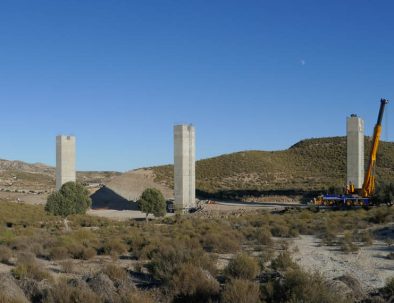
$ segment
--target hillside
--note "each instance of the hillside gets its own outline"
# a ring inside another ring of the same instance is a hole
[[[203,160],[197,161],[196,168],[197,192],[200,197],[210,197],[233,198],[241,196],[251,196],[274,195],[287,196],[314,195],[331,186],[344,187],[346,172],[346,137],[335,137],[333,138],[308,139],[299,142],[286,150],[278,151],[246,151],[229,154]],[[111,197],[116,197],[128,200],[136,200],[145,187],[156,187],[163,191],[168,199],[172,196],[173,180],[173,165],[166,165],[142,170],[131,171],[123,174],[115,172],[78,172],[78,180],[90,186],[93,190],[103,184],[107,185],[108,192],[100,192],[101,203],[108,204]],[[19,161],[0,160],[0,196],[9,193],[22,193],[38,194],[36,201],[44,201],[47,193],[53,191],[55,184],[55,168],[41,164],[29,164]],[[394,182],[394,142],[381,142],[377,162],[377,181]],[[370,137],[365,137],[365,153],[369,156],[370,144]]]
[[[55,168],[44,164],[39,163],[31,164],[20,161],[12,161],[0,159],[0,198],[11,199],[17,199],[15,198],[34,203],[41,203],[46,200],[46,195],[54,190],[55,184]],[[91,187],[97,187],[101,184],[105,184],[121,173],[115,172],[78,172],[77,177],[79,181]]]
[[[244,151],[199,161],[196,164],[196,171],[197,189],[200,196],[205,194],[223,196],[274,194],[302,194],[307,191],[320,191],[331,186],[343,187],[346,175],[346,137],[334,137],[332,138],[308,139],[299,142],[286,150],[269,152],[265,151]],[[394,182],[394,142],[381,142],[377,162],[377,181]],[[173,165],[152,168],[156,175],[156,181],[165,183],[173,188]],[[365,141],[366,167],[371,144],[370,138],[366,136]]]

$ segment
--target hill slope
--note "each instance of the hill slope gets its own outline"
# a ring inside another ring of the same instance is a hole
[[[283,194],[297,192],[320,191],[331,186],[344,187],[346,175],[346,137],[334,137],[332,138],[310,139],[301,141],[286,150],[270,152],[264,151],[247,151],[229,154],[196,162],[196,171],[197,189],[200,194],[216,195],[223,196],[227,193],[238,194],[249,194],[274,193]],[[394,182],[394,142],[381,142],[377,162],[377,182]],[[166,183],[173,188],[173,165],[152,168],[156,175],[156,181]],[[370,139],[365,137],[366,167],[371,144]]]
[[[12,192],[17,191],[49,192],[54,190],[55,185],[55,168],[44,164],[39,163],[31,164],[20,161],[13,161],[0,159],[0,191]],[[117,172],[78,172],[77,175],[78,180],[86,184],[96,184],[109,182],[114,177],[121,174]]]

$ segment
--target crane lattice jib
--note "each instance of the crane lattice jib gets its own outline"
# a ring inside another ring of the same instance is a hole
[[[370,197],[374,193],[375,187],[375,170],[376,158],[379,144],[382,130],[381,122],[382,122],[384,111],[385,106],[389,101],[385,99],[381,99],[381,103],[378,118],[377,123],[374,130],[373,141],[372,147],[370,155],[368,168],[365,177],[362,189],[362,197]]]

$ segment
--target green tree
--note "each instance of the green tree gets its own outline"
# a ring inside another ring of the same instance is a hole
[[[146,214],[146,221],[147,219],[149,214],[152,214],[157,217],[164,216],[166,212],[166,204],[165,199],[163,195],[159,190],[152,188],[147,188],[142,194],[139,200],[138,199],[138,203],[140,210]]]
[[[89,196],[89,192],[82,184],[74,182],[68,182],[63,185],[60,190],[49,195],[45,208],[45,210],[55,215],[61,216],[65,218],[72,214],[84,214],[91,205],[91,200]]]

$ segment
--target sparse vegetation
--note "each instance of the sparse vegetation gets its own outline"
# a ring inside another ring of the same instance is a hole
[[[262,211],[238,216],[229,215],[222,218],[207,218],[197,215],[168,217],[148,224],[137,221],[116,222],[84,215],[72,215],[68,216],[70,231],[64,232],[61,219],[46,212],[42,206],[32,206],[2,202],[2,212],[0,216],[0,255],[4,255],[4,262],[9,262],[13,266],[12,277],[31,301],[38,296],[45,302],[135,302],[210,302],[214,303],[235,302],[332,302],[332,289],[317,291],[326,282],[320,275],[305,272],[294,263],[287,245],[287,237],[293,237],[299,234],[314,234],[324,242],[330,240],[331,245],[353,244],[357,246],[368,245],[373,238],[370,228],[382,221],[392,221],[394,208],[384,207],[368,210],[325,212],[316,213],[309,210],[291,210],[277,215]],[[220,254],[226,254],[230,260],[227,266],[219,270],[217,266]],[[147,278],[139,282],[142,290],[137,289],[134,282],[135,276]],[[96,264],[93,271],[81,270],[88,264]],[[51,278],[54,272],[63,278]],[[272,238],[271,232],[281,238]],[[47,262],[57,265],[48,267]],[[145,289],[155,288],[152,292]]]
[[[260,292],[258,284],[247,280],[236,279],[231,281],[227,284],[226,284],[225,288],[222,294],[222,302],[231,303],[260,303]]]
[[[202,196],[214,196],[219,198],[238,199],[249,196],[274,195],[283,195],[297,197],[307,201],[318,193],[342,193],[346,172],[346,137],[333,137],[331,138],[323,138],[302,140],[286,150],[273,152],[267,151],[244,151],[198,161],[196,165],[196,185],[198,194]],[[394,183],[394,173],[392,169],[394,161],[394,144],[390,142],[380,142],[376,172],[378,182]],[[157,182],[163,182],[173,188],[173,169],[171,165],[152,168],[155,173]],[[365,154],[367,159],[371,146],[371,142],[366,136],[365,143]]]

